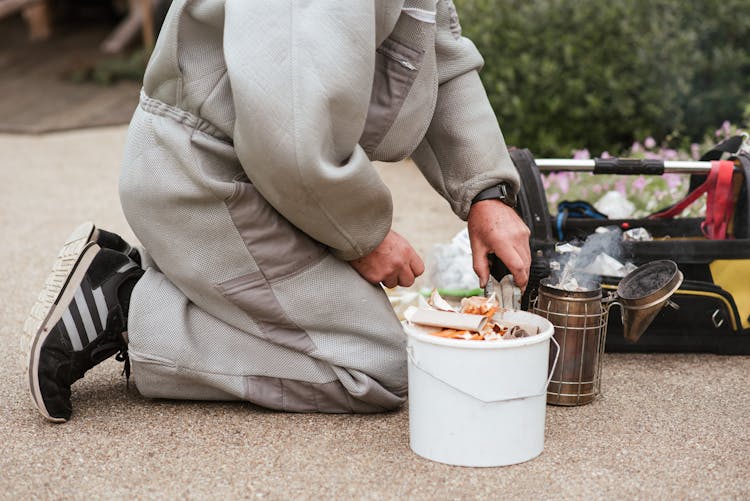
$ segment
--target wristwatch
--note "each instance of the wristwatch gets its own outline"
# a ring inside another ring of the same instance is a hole
[[[485,189],[479,192],[472,201],[472,205],[480,201],[494,199],[499,200],[512,208],[516,209],[517,199],[516,195],[510,184],[505,182],[503,182]]]

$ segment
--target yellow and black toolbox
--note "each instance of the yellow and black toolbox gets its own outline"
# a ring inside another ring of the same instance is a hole
[[[522,180],[518,211],[531,230],[532,264],[530,282],[523,299],[523,305],[527,309],[541,279],[549,275],[555,247],[558,242],[585,238],[601,226],[616,226],[622,229],[645,228],[654,239],[650,241],[622,241],[621,259],[640,265],[657,260],[668,259],[676,262],[685,279],[670,300],[680,308],[664,308],[636,344],[623,338],[621,318],[615,308],[609,316],[606,346],[607,351],[634,352],[710,352],[726,354],[750,354],[750,205],[748,201],[750,189],[750,151],[746,137],[737,136],[718,145],[697,162],[630,159],[558,160],[535,160],[528,150],[512,149],[511,155]],[[541,176],[545,172],[570,170],[617,175],[659,175],[670,172],[692,175],[686,200],[646,219],[609,219],[599,213],[568,218],[550,215]],[[672,217],[705,192],[708,198],[707,216],[699,218]],[[604,295],[616,289],[620,278],[600,276]],[[492,273],[497,278],[506,273],[500,261],[494,260]],[[724,181],[720,191],[716,180],[720,169]]]

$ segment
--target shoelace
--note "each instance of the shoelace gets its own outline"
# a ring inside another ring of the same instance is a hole
[[[127,345],[121,349],[115,356],[115,360],[119,362],[124,362],[123,370],[121,374],[126,377],[126,390],[129,390],[130,366],[130,362],[128,354]]]
[[[116,352],[115,356],[115,360],[119,362],[124,362],[123,370],[121,374],[126,377],[126,389],[129,389],[130,367],[130,363],[127,346],[122,339],[121,335],[113,330],[106,330],[101,334],[103,335],[102,342],[92,350],[90,355],[92,359],[96,359],[98,354],[103,352],[108,353]]]

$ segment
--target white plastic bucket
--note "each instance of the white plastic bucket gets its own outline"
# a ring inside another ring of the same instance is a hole
[[[406,324],[407,332],[410,446],[416,454],[437,462],[465,466],[501,466],[519,463],[535,458],[543,451],[549,360],[549,344],[555,330],[549,321],[537,315],[521,311],[509,311],[504,314],[504,320],[513,323],[538,326],[540,333],[534,336],[509,340],[477,341],[447,339],[427,334],[430,330]]]

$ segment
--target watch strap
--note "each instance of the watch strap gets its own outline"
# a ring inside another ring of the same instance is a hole
[[[493,199],[501,201],[512,208],[516,208],[516,196],[512,188],[508,183],[503,182],[485,189],[479,192],[472,200],[472,205],[480,201]]]

